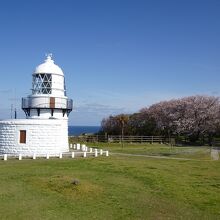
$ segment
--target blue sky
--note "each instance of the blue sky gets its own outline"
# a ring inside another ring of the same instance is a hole
[[[68,96],[74,100],[75,109],[70,116],[70,125],[99,125],[102,118],[111,114],[126,113],[131,113],[162,100],[198,94],[220,96],[220,1],[215,0],[100,0],[35,0],[0,1],[0,118],[10,118],[10,108],[11,104],[17,107],[19,117],[25,117],[20,108],[20,98],[31,93],[31,75],[35,67],[43,61],[45,53],[53,52],[55,63],[59,65],[64,71],[66,78]]]

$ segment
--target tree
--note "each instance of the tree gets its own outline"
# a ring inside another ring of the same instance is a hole
[[[131,135],[164,135],[170,137],[173,135],[187,137],[191,142],[195,142],[199,140],[203,140],[208,137],[210,145],[213,137],[217,134],[220,134],[220,101],[218,97],[208,96],[191,96],[178,99],[173,99],[169,101],[163,101],[152,105],[148,108],[141,109],[140,112],[129,115],[122,114],[108,117],[108,118],[102,120],[102,128],[104,132],[108,132],[110,134],[121,134],[123,140],[124,134]]]
[[[185,135],[189,137],[191,141],[195,142],[201,137],[207,136],[211,137],[216,131],[220,121],[220,115],[219,111],[220,107],[219,98],[214,97],[210,96],[191,96],[184,98],[161,102],[153,105],[147,109],[148,113],[155,119],[158,128],[164,131],[168,136],[173,135]]]
[[[154,135],[159,134],[159,131],[157,129],[155,120],[147,113],[149,112],[144,110],[137,113],[130,115],[129,120],[127,126],[128,126],[128,130],[130,135],[138,135],[142,136],[147,135]]]
[[[208,136],[210,143],[213,135],[216,132],[220,122],[220,107],[219,98],[210,96],[190,96],[192,97],[188,97],[181,99],[182,103],[185,107],[184,114],[185,117],[180,118],[179,120],[179,124],[178,129],[180,133],[188,135],[191,140],[191,141],[195,141],[199,139],[200,137],[204,138],[204,136]]]
[[[122,149],[124,146],[124,130],[125,126],[127,123],[129,119],[129,116],[124,114],[123,114],[116,116],[116,120],[119,122],[121,129],[121,137]]]

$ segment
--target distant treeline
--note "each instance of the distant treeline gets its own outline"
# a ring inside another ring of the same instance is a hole
[[[219,136],[220,132],[220,101],[218,97],[208,96],[191,96],[186,98],[175,99],[168,101],[163,101],[142,109],[138,112],[133,114],[121,114],[103,119],[101,123],[101,133],[106,133],[112,135],[163,135],[168,137],[173,136],[186,139],[192,142],[208,140],[210,144],[215,136]]]

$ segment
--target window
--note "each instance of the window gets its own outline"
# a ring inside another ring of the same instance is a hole
[[[26,141],[26,130],[20,130],[20,143],[24,143],[25,145]]]
[[[42,73],[40,74],[35,74],[33,77],[33,83],[32,88],[33,86],[33,92],[31,93],[36,94],[51,94],[52,80],[52,75],[50,74]]]

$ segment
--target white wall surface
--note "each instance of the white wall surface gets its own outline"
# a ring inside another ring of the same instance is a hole
[[[32,156],[34,152],[38,155],[46,155],[47,153],[51,155],[56,155],[58,156],[60,152],[69,152],[68,141],[68,120],[66,119],[61,120],[51,119],[26,119],[22,120],[18,119],[16,120],[8,120],[0,121],[0,154],[17,154],[21,153],[23,155]],[[26,144],[21,144],[19,138],[20,140],[20,130],[26,130]]]
[[[52,73],[52,95],[55,96],[60,97],[64,97],[64,76],[55,74]]]

